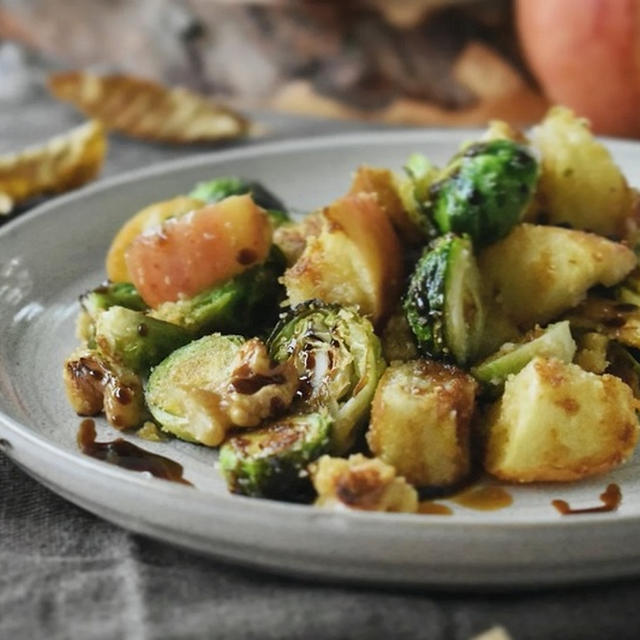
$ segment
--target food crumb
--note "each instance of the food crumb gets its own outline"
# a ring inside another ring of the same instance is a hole
[[[145,421],[143,425],[136,433],[136,435],[146,440],[154,442],[164,442],[169,440],[169,436],[162,432],[154,422],[150,421]]]

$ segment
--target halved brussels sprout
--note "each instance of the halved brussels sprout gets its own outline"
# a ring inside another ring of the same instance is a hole
[[[284,289],[278,280],[286,268],[286,261],[281,251],[274,244],[266,261],[253,267],[222,284],[205,291],[189,299],[163,303],[150,313],[153,317],[178,325],[197,335],[213,332],[249,334],[258,335],[265,327],[274,325],[279,309],[279,304],[284,296]]]
[[[145,396],[150,412],[163,429],[185,440],[216,447],[225,437],[229,419],[218,416],[218,396],[207,392],[207,389],[216,389],[229,380],[233,361],[244,341],[243,337],[214,334],[195,341],[173,352],[152,371],[148,381]]]
[[[448,234],[437,239],[427,248],[418,262],[411,277],[403,305],[407,319],[422,353],[436,359],[452,359],[461,366],[474,359],[483,333],[485,313],[481,296],[480,280],[470,238]]]
[[[429,190],[428,210],[441,233],[451,232],[470,235],[477,247],[485,246],[505,236],[521,219],[529,202],[533,195],[538,177],[538,164],[534,156],[528,148],[509,140],[496,139],[491,141],[472,144],[452,159],[442,178],[432,184]]]
[[[335,422],[332,431],[332,451],[341,453],[346,451],[353,443],[358,427],[366,422],[377,383],[385,368],[380,342],[369,321],[352,308],[312,300],[296,306],[279,321],[268,341],[270,355],[280,363],[292,357],[300,377],[300,405],[314,409],[323,406],[327,406]]]
[[[313,498],[314,492],[306,469],[307,465],[329,451],[331,426],[333,422],[327,409],[323,408],[314,413],[289,416],[272,422],[261,428],[236,434],[227,440],[220,449],[219,463],[230,491],[248,496],[298,502],[308,502]]]
[[[112,306],[101,314],[96,321],[95,342],[100,352],[121,363],[136,373],[145,373],[153,366],[157,364],[173,351],[192,340],[192,334],[179,326],[153,318],[141,312],[118,306]]]
[[[222,442],[228,430],[234,427],[256,427],[264,420],[281,414],[290,406],[298,387],[298,374],[292,362],[274,363],[269,356],[265,345],[257,338],[246,341],[238,337],[215,334],[200,339],[174,352],[151,373],[147,389],[147,402],[153,415],[164,428],[182,438],[213,446]]]
[[[507,343],[494,354],[472,368],[471,372],[474,377],[481,382],[492,387],[502,388],[508,376],[517,373],[522,369],[536,356],[547,357],[552,357],[566,363],[571,363],[576,351],[576,344],[572,338],[569,321],[562,321],[549,326],[543,330],[532,331],[523,343]]]
[[[239,195],[250,194],[256,204],[266,210],[275,227],[291,220],[282,201],[258,182],[235,177],[219,177],[210,181],[198,183],[190,192],[189,197],[199,199],[209,203],[217,202],[233,195]]]

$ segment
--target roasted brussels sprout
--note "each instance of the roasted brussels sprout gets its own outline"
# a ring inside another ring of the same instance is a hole
[[[95,416],[103,411],[110,424],[119,429],[133,428],[142,424],[148,415],[145,405],[141,379],[134,372],[93,349],[81,348],[72,353],[64,363],[63,376],[67,397],[74,410],[81,416]]]
[[[151,372],[146,391],[146,400],[151,413],[164,429],[183,439],[215,447],[222,442],[228,430],[234,426],[256,427],[265,419],[281,414],[290,406],[298,387],[298,375],[293,363],[289,361],[279,364],[272,362],[263,343],[257,339],[246,341],[241,337],[214,334],[195,341],[175,351]]]
[[[278,280],[286,268],[285,258],[281,252],[274,244],[266,261],[249,269],[224,283],[188,299],[164,303],[151,312],[151,316],[183,327],[197,336],[216,331],[227,333],[236,333],[257,335],[266,327],[271,326],[275,323],[279,309],[279,304],[284,296],[284,289]]]
[[[429,215],[426,205],[429,199],[429,189],[439,175],[438,169],[423,154],[413,153],[408,159],[404,166],[405,178],[397,178],[397,190],[411,224],[419,230],[418,239],[424,241],[439,235]]]
[[[80,300],[81,306],[95,319],[99,313],[113,306],[119,306],[138,311],[146,311],[148,308],[140,296],[133,284],[125,282],[105,282],[105,283],[81,295]]]
[[[99,351],[127,367],[136,373],[146,373],[153,366],[157,364],[173,351],[189,342],[193,337],[190,332],[176,325],[153,318],[141,312],[118,306],[113,306],[101,313],[96,322],[95,341]]]
[[[108,281],[98,287],[83,294],[79,298],[82,309],[78,324],[78,334],[91,348],[95,347],[95,323],[101,313],[113,306],[119,306],[138,311],[146,311],[148,308],[135,288],[133,284],[125,282],[112,282]]]
[[[323,408],[310,414],[295,415],[276,420],[261,428],[240,433],[229,438],[220,448],[219,463],[231,492],[249,496],[297,502],[310,502],[314,493],[306,468],[308,464],[329,451],[332,420],[327,409]]]
[[[403,305],[406,316],[422,354],[438,359],[450,359],[461,365],[473,360],[483,333],[485,313],[481,297],[480,280],[470,238],[448,234],[438,239],[424,251],[411,277]]]
[[[471,145],[455,157],[445,170],[444,175],[430,186],[427,209],[441,233],[451,232],[470,235],[477,247],[485,246],[505,236],[521,219],[534,192],[538,176],[538,167],[535,156],[524,146],[502,138]]]
[[[488,386],[501,389],[508,376],[517,373],[523,368],[536,356],[547,357],[552,357],[566,363],[571,362],[576,352],[576,345],[572,337],[568,320],[551,325],[543,330],[534,330],[520,343],[507,343],[495,353],[471,369],[472,375],[478,380]]]
[[[209,203],[217,202],[233,195],[250,194],[255,203],[267,211],[272,222],[276,227],[290,220],[289,216],[282,201],[256,181],[249,181],[236,177],[220,177],[207,182],[202,182],[196,185],[190,193],[188,197],[199,199]]]
[[[328,406],[334,422],[331,436],[333,452],[344,453],[351,445],[356,435],[358,427],[366,422],[376,385],[385,367],[381,352],[381,346],[370,322],[352,308],[312,300],[296,306],[280,320],[268,341],[270,355],[280,363],[292,357],[300,378],[300,405],[313,409],[322,406]]]

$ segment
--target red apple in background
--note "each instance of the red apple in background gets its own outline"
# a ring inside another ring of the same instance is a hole
[[[521,43],[530,68],[551,100],[573,108],[577,114],[589,118],[596,132],[605,134],[640,137],[640,0],[516,0],[516,17]]]

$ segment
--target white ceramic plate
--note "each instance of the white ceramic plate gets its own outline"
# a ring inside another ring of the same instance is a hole
[[[636,461],[610,475],[574,485],[530,486],[509,489],[515,500],[511,508],[483,513],[453,505],[453,516],[337,512],[228,495],[215,467],[215,451],[181,442],[159,443],[137,441],[144,448],[167,456],[183,464],[194,489],[118,468],[80,454],[74,439],[80,420],[66,404],[61,379],[62,361],[75,345],[74,330],[78,294],[104,279],[103,260],[113,234],[125,219],[142,206],[186,191],[194,182],[218,175],[239,175],[261,180],[295,209],[310,210],[345,192],[353,169],[361,163],[398,168],[411,151],[423,151],[437,163],[444,163],[471,132],[413,131],[350,135],[266,144],[167,164],[97,184],[50,202],[0,230],[0,443],[5,452],[33,476],[63,496],[97,514],[130,529],[226,559],[286,573],[334,579],[463,588],[528,587],[640,574],[640,467]],[[549,504],[553,498],[564,498],[574,506],[594,506],[608,481],[620,484],[624,501],[616,513],[563,517]],[[609,148],[632,181],[640,160],[640,144],[608,140]],[[119,434],[99,420],[99,439],[114,438]]]

